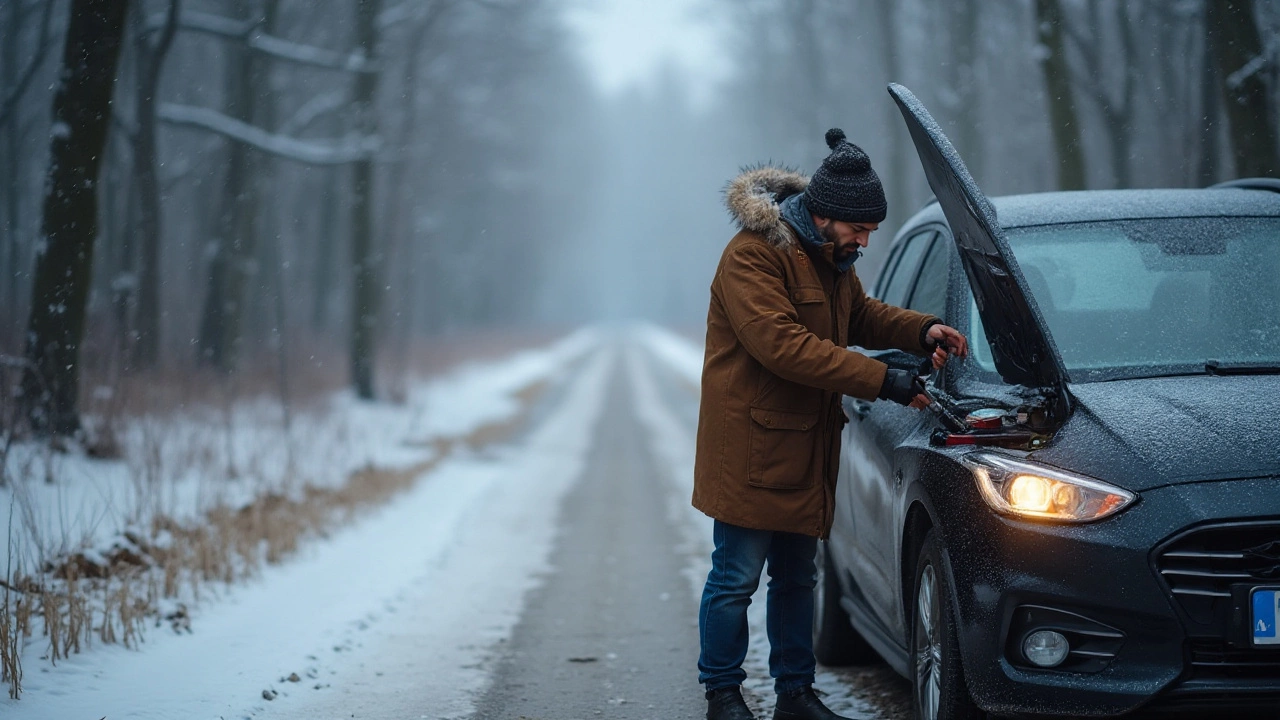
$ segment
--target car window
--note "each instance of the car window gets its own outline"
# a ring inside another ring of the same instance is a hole
[[[1121,377],[1204,372],[1206,362],[1280,364],[1280,253],[1280,218],[1179,218],[1027,228],[1009,231],[1009,243],[1073,381],[1105,380]],[[995,367],[975,306],[970,307],[975,361],[989,371]]]
[[[877,277],[873,294],[876,299],[883,300],[888,285],[891,278],[909,243],[907,240],[892,246],[890,253],[879,273]]]
[[[923,262],[908,303],[905,307],[941,318],[945,318],[948,276],[948,265],[952,244],[947,237],[938,237],[931,245]]]
[[[930,240],[936,235],[936,231],[928,230],[912,236],[906,240],[898,261],[893,269],[884,290],[882,300],[890,305],[901,306],[905,304],[909,292],[921,257],[929,245]]]
[[[888,283],[889,278],[893,272],[900,257],[905,243],[891,247],[890,253],[881,268],[878,274],[873,288],[870,293],[871,296],[877,299],[883,300],[884,292]]]

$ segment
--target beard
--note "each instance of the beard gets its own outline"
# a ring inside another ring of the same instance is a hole
[[[829,225],[818,229],[819,233],[823,240],[832,244],[833,248],[832,257],[837,262],[842,263],[852,258],[855,262],[861,255],[861,250],[856,243],[842,247],[838,242],[838,237],[833,225]]]

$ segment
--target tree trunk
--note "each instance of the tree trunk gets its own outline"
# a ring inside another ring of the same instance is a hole
[[[952,56],[951,65],[951,81],[956,100],[954,111],[955,132],[953,136],[957,148],[974,178],[981,179],[984,156],[983,139],[979,129],[980,106],[979,101],[978,66],[981,46],[979,33],[981,6],[976,0],[960,0],[944,4],[949,16],[944,16],[950,30]]]
[[[802,85],[803,96],[793,96],[793,108],[796,128],[808,128],[804,133],[807,142],[805,147],[824,147],[820,140],[829,126],[826,122],[828,116],[826,95],[828,88],[826,77],[826,62],[822,55],[821,39],[815,30],[814,24],[819,19],[814,0],[794,0],[795,8],[784,16],[789,28],[794,50],[802,64],[800,73],[792,78],[794,82]],[[823,149],[818,157],[825,157],[828,151]]]
[[[1220,104],[1221,99],[1220,82],[1216,65],[1206,33],[1200,76],[1201,117],[1200,128],[1200,149],[1197,170],[1197,178],[1199,186],[1208,186],[1217,182],[1219,177],[1219,160],[1221,149],[1219,140],[1221,111]]]
[[[137,131],[133,145],[133,167],[137,192],[139,257],[137,315],[135,319],[136,336],[133,342],[133,367],[143,369],[154,367],[158,360],[160,337],[160,300],[161,214],[156,145],[156,96],[164,61],[176,31],[180,0],[172,0],[166,23],[157,41],[153,44],[141,36],[146,22],[141,8],[134,8],[135,26],[139,32],[136,68],[136,99]]]
[[[1278,141],[1274,125],[1269,117],[1268,98],[1264,74],[1266,65],[1252,3],[1245,0],[1212,0],[1206,3],[1206,24],[1210,51],[1216,63],[1224,99],[1237,175],[1243,177],[1276,176],[1280,159],[1277,155]]]
[[[82,341],[97,222],[97,182],[111,116],[110,104],[123,35],[126,0],[72,0],[59,83],[54,100],[50,163],[43,206],[43,243],[37,256],[28,329],[26,354],[30,364],[22,379],[23,399],[33,430],[69,435],[79,430],[78,401],[79,348]]]
[[[1133,24],[1130,14],[1130,4],[1118,3],[1116,7],[1116,22],[1121,44],[1121,80],[1120,101],[1106,110],[1111,146],[1111,156],[1114,184],[1116,188],[1128,188],[1132,186],[1130,161],[1132,153],[1132,133],[1133,97],[1136,78],[1136,61],[1134,49]],[[1091,9],[1098,7],[1092,4]]]
[[[1039,42],[1042,46],[1040,61],[1044,77],[1049,106],[1049,115],[1057,159],[1058,190],[1085,189],[1085,166],[1079,124],[1070,82],[1061,25],[1064,21],[1059,0],[1036,0],[1036,21]]]
[[[398,144],[401,149],[390,173],[390,210],[386,215],[392,219],[393,229],[388,235],[395,243],[388,254],[390,258],[389,268],[398,270],[398,285],[392,295],[392,316],[397,322],[390,325],[396,340],[396,368],[397,380],[403,382],[409,359],[410,339],[415,330],[412,323],[414,315],[412,287],[415,270],[413,247],[417,233],[416,220],[417,210],[406,181],[406,170],[417,158],[413,145],[419,133],[419,112],[418,103],[419,69],[428,34],[425,30],[418,30],[410,37],[406,54],[403,97],[404,121],[400,129]]]
[[[247,280],[256,271],[257,211],[252,173],[251,148],[241,142],[230,142],[227,172],[224,180],[209,275],[209,287],[202,315],[199,344],[201,361],[225,372],[233,372],[240,354]],[[227,116],[252,124],[255,114],[255,60],[245,43],[235,43],[229,47],[229,64],[227,78]],[[249,18],[252,10],[249,0],[238,0],[236,18]]]
[[[330,314],[330,301],[333,291],[331,286],[341,198],[340,186],[345,169],[341,167],[326,169],[325,187],[322,193],[321,224],[318,230],[318,242],[315,255],[314,276],[312,304],[312,330],[317,334],[323,334],[328,329]]]
[[[890,227],[896,227],[899,222],[908,218],[913,210],[909,206],[907,182],[909,162],[905,140],[910,140],[897,109],[893,102],[884,103],[887,125],[886,144],[888,152],[887,163],[887,172],[883,173]],[[899,0],[883,0],[879,3],[880,37],[884,53],[883,57],[886,81],[902,83],[899,45],[897,39]]]
[[[249,267],[260,269],[260,274],[247,276],[242,303],[245,309],[245,321],[241,330],[245,344],[264,339],[283,331],[272,320],[275,314],[274,296],[284,289],[272,286],[281,275],[278,269],[271,269],[275,258],[282,258],[283,233],[273,199],[274,177],[279,161],[275,156],[255,149],[250,155],[250,193],[255,215],[254,225],[257,238],[253,245],[255,254],[246,258]],[[271,84],[271,73],[274,63],[255,52],[251,67],[251,85],[256,96],[252,124],[271,133],[278,132],[276,90]],[[279,20],[279,0],[261,0],[261,30],[269,37],[280,37],[282,29]]]
[[[4,183],[6,232],[4,242],[7,261],[4,267],[5,300],[5,333],[10,330],[9,322],[13,322],[16,331],[17,318],[10,314],[16,314],[18,305],[19,242],[21,207],[22,159],[20,151],[21,116],[15,109],[4,128],[6,168]],[[4,22],[3,55],[0,59],[0,90],[6,95],[17,81],[18,53],[17,47],[20,37],[20,2],[11,2],[7,4]]]
[[[117,168],[106,169],[108,180],[117,186],[114,193],[104,193],[102,219],[106,227],[102,235],[107,247],[114,247],[114,276],[111,283],[111,301],[118,333],[116,349],[123,358],[133,353],[137,289],[137,261],[133,239],[138,225],[139,203],[123,177],[125,173]],[[107,241],[113,234],[116,240]]]
[[[372,207],[373,159],[369,157],[357,162],[353,168],[352,213],[353,304],[350,355],[352,385],[361,399],[372,399],[375,395],[374,376],[375,347],[379,297],[378,287],[379,267],[378,255],[374,248]],[[373,106],[377,88],[377,73],[360,73],[355,80],[354,97],[360,132],[368,138],[377,133],[375,110]],[[357,40],[366,60],[375,59],[377,40],[376,23],[380,0],[357,0],[356,21]]]

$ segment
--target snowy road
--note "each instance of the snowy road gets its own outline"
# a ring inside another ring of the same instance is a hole
[[[450,565],[430,581],[434,593],[416,595],[391,625],[371,629],[345,661],[356,669],[331,677],[323,691],[279,700],[258,712],[262,718],[411,718],[568,720],[592,718],[702,718],[706,707],[696,680],[697,600],[709,555],[710,521],[689,507],[699,354],[693,343],[654,329],[608,339],[595,361],[600,375],[581,376],[566,392],[581,397],[564,401],[524,443],[529,449],[550,438],[582,440],[582,460],[575,477],[534,477],[517,462],[512,468],[524,488],[542,486],[546,491],[539,499],[494,488],[486,501],[511,506],[505,521],[489,518],[464,532]],[[842,675],[823,670],[818,681],[833,708],[857,718],[901,718],[907,690],[884,669]],[[753,607],[753,647],[747,697],[762,717],[771,715],[773,698],[767,673],[762,593]],[[510,591],[493,590],[494,575],[522,568],[542,568],[518,610],[510,605]],[[555,532],[554,546],[545,547],[515,533],[539,525]],[[596,421],[585,428],[583,414]]]
[[[386,718],[571,720],[577,718],[698,718],[706,711],[696,679],[697,597],[707,569],[711,522],[689,506],[700,353],[695,344],[654,327],[619,333],[598,332],[560,360],[527,428],[512,441],[452,457],[429,471],[411,491],[376,513],[197,613],[193,635],[177,637],[157,629],[139,652],[102,647],[48,672],[21,703],[7,707],[15,718],[254,718],[271,719]],[[820,669],[818,684],[833,709],[856,718],[905,718],[906,685],[881,667],[852,674]],[[773,697],[767,671],[762,592],[750,610],[753,629],[745,695],[761,717],[771,716]]]
[[[510,641],[502,649],[490,690],[476,708],[475,718],[697,718],[705,712],[692,664],[697,654],[696,605],[681,574],[689,561],[672,540],[679,535],[666,513],[666,496],[657,464],[646,446],[646,433],[633,410],[635,388],[616,372],[609,385],[603,413],[582,477],[561,511],[561,533],[553,558],[554,571],[543,586],[533,593]]]

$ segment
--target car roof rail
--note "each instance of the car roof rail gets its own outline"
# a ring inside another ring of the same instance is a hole
[[[1210,189],[1233,188],[1270,191],[1280,193],[1280,179],[1274,178],[1257,177],[1253,178],[1244,178],[1218,183],[1210,186]]]

